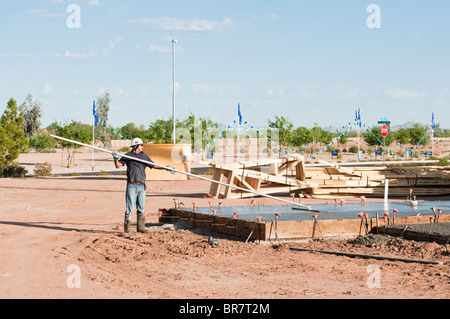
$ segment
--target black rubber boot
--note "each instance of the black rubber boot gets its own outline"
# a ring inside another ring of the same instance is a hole
[[[130,233],[131,231],[131,220],[127,217],[129,216],[125,216],[124,225],[124,232],[126,233]]]
[[[124,223],[124,232],[126,233],[130,233],[131,231],[131,222],[130,220],[126,220]]]
[[[148,229],[145,228],[145,214],[142,214],[138,213],[137,216],[137,231],[140,233],[148,233]]]

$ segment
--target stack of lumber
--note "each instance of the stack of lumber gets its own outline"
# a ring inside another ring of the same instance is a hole
[[[342,196],[355,196],[378,197],[384,197],[386,179],[389,179],[389,197],[401,197],[405,198],[410,195],[411,188],[414,196],[441,196],[450,195],[450,167],[428,166],[400,167],[345,167],[320,160],[321,167],[306,167],[302,157],[294,157],[290,156],[277,160],[267,160],[259,162],[251,162],[236,164],[210,164],[214,169],[214,180],[263,194],[302,193],[307,197],[324,198]],[[252,197],[256,194],[211,182],[210,195],[217,198],[237,198]]]
[[[343,167],[320,161],[326,167],[311,167],[307,168],[306,173],[307,177],[306,181],[317,185],[313,191],[314,197],[339,196],[356,196],[377,197],[383,197],[385,190],[385,180],[389,179],[389,197],[406,197],[410,195],[410,188],[415,196],[429,196],[450,195],[450,167],[426,166],[402,167]]]

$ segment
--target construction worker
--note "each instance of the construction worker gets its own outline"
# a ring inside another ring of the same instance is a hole
[[[131,150],[132,151],[125,154],[127,157],[122,157],[117,152],[113,152],[115,167],[120,169],[123,165],[127,165],[127,177],[126,200],[126,209],[124,223],[124,229],[125,233],[131,233],[131,221],[132,213],[137,206],[137,231],[141,233],[147,233],[148,231],[145,227],[145,209],[146,187],[146,175],[145,171],[147,167],[154,169],[166,169],[154,165],[145,163],[126,158],[131,157],[151,163],[155,163],[143,152],[143,141],[139,138],[132,139]],[[172,171],[170,172],[174,174],[176,172]],[[170,165],[168,168],[172,168]]]

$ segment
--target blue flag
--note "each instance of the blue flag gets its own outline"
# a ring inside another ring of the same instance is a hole
[[[361,128],[361,119],[360,114],[360,110],[358,107],[358,119],[359,125]]]
[[[238,109],[239,123],[241,126],[242,122],[242,115],[240,109],[240,102],[238,105]]]
[[[94,99],[93,106],[93,114],[95,121],[95,126],[99,125],[98,124],[98,118],[96,110],[95,101]]]
[[[434,112],[432,112],[432,129],[435,129],[436,125],[435,126],[434,116]]]

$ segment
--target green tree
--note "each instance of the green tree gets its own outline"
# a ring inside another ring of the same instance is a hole
[[[41,103],[35,100],[31,94],[28,94],[25,100],[19,108],[19,116],[23,117],[24,121],[22,125],[26,137],[29,139],[38,132],[41,124],[42,110]]]
[[[364,134],[364,138],[368,145],[381,145],[383,142],[383,138],[381,132],[381,126],[375,126],[371,128],[372,135],[370,132],[368,132]],[[385,142],[386,146],[388,146],[393,142],[395,137],[393,133],[391,131],[386,137]]]
[[[131,139],[137,137],[143,138],[141,137],[142,133],[140,129],[134,124],[136,123],[127,123],[127,124],[120,128],[119,130],[127,139]]]
[[[410,136],[409,130],[403,128],[399,128],[394,134],[395,134],[395,139],[398,143],[402,144],[406,144],[409,143],[411,137]]]
[[[150,141],[150,135],[149,131],[145,129],[145,125],[141,124],[138,128],[136,124],[131,122],[120,128],[118,130],[122,135],[125,139],[131,140],[134,138],[140,138],[146,143]]]
[[[189,131],[190,137],[190,142],[193,146],[194,150],[198,150],[202,149],[205,145],[214,139],[220,132],[218,123],[214,122],[208,118],[203,118],[201,117],[197,118],[191,113],[186,119],[182,121],[177,124],[177,128],[184,128]],[[179,140],[180,138],[183,136],[179,136]],[[187,138],[182,138],[185,140]]]
[[[291,138],[291,134],[293,127],[293,125],[289,120],[282,116],[281,117],[277,116],[275,116],[275,121],[268,120],[268,124],[270,126],[268,127],[277,129],[279,134],[279,144],[284,147],[288,145],[289,143],[289,139]]]
[[[450,130],[448,129],[444,129],[440,127],[440,123],[436,123],[435,126],[435,136],[438,137],[450,137]]]
[[[299,127],[295,129],[294,129],[289,140],[290,145],[297,146],[303,146],[312,142],[313,141],[312,137],[311,132],[308,128],[304,127]]]
[[[332,135],[334,139],[335,138],[339,138],[337,142],[338,145],[341,146],[346,146],[344,145],[348,142],[349,134],[343,134],[342,137],[340,137],[342,133],[337,132]]]
[[[111,142],[112,136],[111,131],[101,124],[106,123],[107,125],[108,121],[108,114],[110,109],[110,105],[111,101],[110,94],[107,92],[102,95],[103,96],[98,97],[96,105],[96,110],[101,129],[100,128],[99,140],[103,143],[105,147],[110,148],[111,146]]]
[[[424,136],[426,132],[427,128],[419,126],[418,124],[414,124],[414,126],[407,131],[409,131],[410,139],[410,143],[413,145],[417,145],[421,140]],[[429,136],[426,137],[428,138],[424,138],[421,143],[421,145],[427,145],[429,141]]]
[[[332,137],[332,136],[329,132],[324,130],[316,124],[315,125],[312,130],[311,128],[311,133],[313,137],[314,141],[321,142],[319,143],[327,144],[331,143]]]
[[[61,137],[87,144],[92,144],[92,135],[91,126],[77,121],[73,121],[69,123],[61,124],[56,122],[51,124],[47,129],[53,131],[57,135]],[[67,161],[68,161],[67,167],[69,168],[71,163],[73,167],[75,164],[74,159],[75,149],[82,147],[79,145],[64,141],[59,141],[59,142],[63,149],[67,149],[68,153]]]
[[[48,133],[38,133],[34,135],[29,139],[29,145],[30,147],[35,149],[36,150],[48,149],[56,146],[57,144],[56,140],[49,135]]]
[[[313,128],[310,130],[312,139],[313,142],[318,143],[319,143],[319,145],[318,149],[319,149],[323,148],[321,144],[327,144],[331,143],[332,138],[331,134],[327,131],[325,131],[315,123]],[[317,144],[313,147],[312,151],[315,152],[315,146],[317,146]]]
[[[149,125],[149,127],[148,131],[149,135],[148,136],[150,140],[158,144],[168,144],[172,143],[172,137],[171,139],[173,128],[173,119],[171,118],[167,120],[165,120],[159,119]]]
[[[16,101],[11,98],[8,103],[3,115],[0,120],[0,173],[19,156],[20,152],[24,151],[28,146],[28,141],[25,136],[22,126],[24,121],[23,117],[18,116],[18,110]]]

